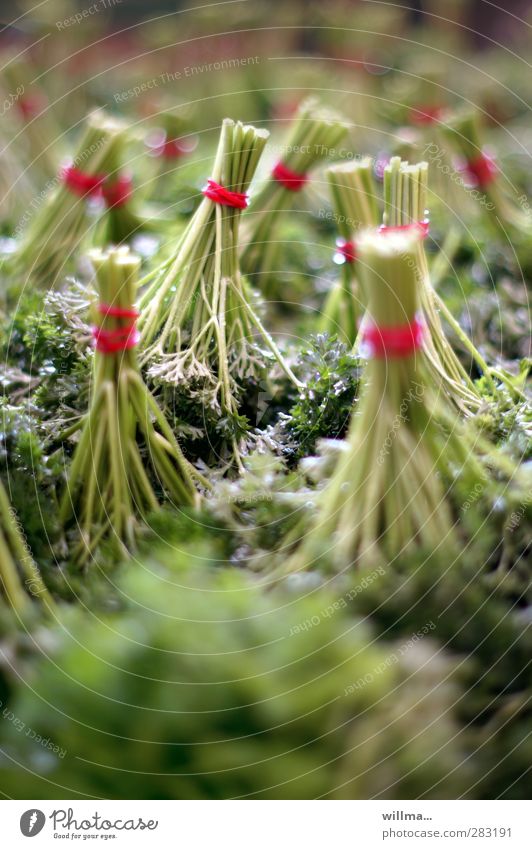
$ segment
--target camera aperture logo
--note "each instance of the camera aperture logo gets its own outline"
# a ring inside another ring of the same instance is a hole
[[[46,820],[45,814],[41,811],[37,809],[30,809],[23,813],[20,819],[20,829],[23,835],[27,837],[33,837],[40,833],[45,824]]]

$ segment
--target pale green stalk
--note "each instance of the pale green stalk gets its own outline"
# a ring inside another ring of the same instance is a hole
[[[41,600],[49,607],[53,607],[53,601],[45,585],[20,528],[16,514],[11,505],[3,484],[0,481],[0,593],[9,606],[20,614],[29,608],[30,597]]]
[[[376,187],[373,175],[373,162],[369,157],[364,159],[330,167],[326,172],[332,197],[333,217],[340,238],[345,242],[352,242],[358,231],[377,226],[379,213]],[[358,331],[358,323],[363,312],[356,272],[356,259],[353,263],[343,260],[340,277],[332,287],[325,302],[320,318],[319,329],[332,335],[338,335],[351,346],[355,343]]]
[[[481,403],[480,396],[445,335],[440,318],[440,312],[445,318],[483,372],[488,374],[487,366],[480,354],[456,321],[432,285],[424,244],[419,241],[417,263],[421,275],[420,304],[428,329],[426,349],[429,362],[436,378],[440,381],[453,404],[466,414],[478,409]],[[385,209],[383,219],[385,226],[405,226],[425,221],[427,214],[426,204],[428,177],[428,165],[425,161],[412,166],[394,156],[384,170],[384,187]]]

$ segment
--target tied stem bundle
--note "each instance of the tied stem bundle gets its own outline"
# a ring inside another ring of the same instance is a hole
[[[193,110],[189,104],[183,104],[178,107],[157,112],[153,117],[157,125],[156,129],[149,133],[146,142],[151,153],[158,159],[160,183],[157,188],[163,188],[164,178],[173,171],[182,158],[188,154],[194,147],[197,141],[191,136],[193,121]]]
[[[341,339],[351,346],[355,343],[358,331],[358,323],[362,313],[359,289],[356,272],[356,258],[354,238],[359,230],[377,227],[379,214],[376,187],[373,174],[373,161],[367,157],[361,160],[332,166],[326,170],[333,202],[333,216],[338,232],[336,259],[341,263],[341,274],[331,289],[324,305],[320,323],[320,330],[335,335],[339,334]]]
[[[28,63],[26,56],[13,54],[3,60],[2,75],[7,93],[14,98],[14,109],[21,123],[21,127],[17,136],[17,149],[26,147],[26,157],[32,169],[49,179],[55,175],[59,162],[57,157],[62,148],[63,132],[54,115],[44,91],[40,86],[38,80],[40,75],[37,68]]]
[[[102,199],[106,208],[105,213],[102,217],[101,226],[97,228],[93,242],[94,246],[105,247],[110,244],[119,245],[139,233],[148,223],[140,212],[138,202],[135,196],[133,180],[126,164],[127,133],[123,130],[114,138],[106,156],[106,180],[102,186]]]
[[[451,510],[440,474],[459,473],[466,466],[473,479],[482,483],[485,478],[480,460],[468,451],[459,419],[444,412],[449,427],[442,430],[440,417],[435,412],[442,398],[435,389],[424,345],[427,332],[420,315],[420,285],[417,270],[419,235],[415,230],[382,234],[369,232],[361,235],[357,242],[361,281],[367,301],[362,347],[369,358],[366,384],[359,408],[351,423],[346,448],[327,486],[318,496],[317,510],[310,529],[289,562],[290,570],[306,569],[322,556],[332,558],[335,568],[344,568],[353,564],[364,567],[377,562],[390,561],[413,546],[434,550],[442,546],[453,550],[456,544]]]
[[[507,240],[510,237],[520,239],[525,235],[529,237],[532,230],[532,217],[527,209],[520,208],[517,204],[517,194],[516,190],[513,200],[504,187],[502,175],[493,157],[483,146],[482,135],[477,116],[470,111],[458,114],[442,126],[442,131],[452,144],[460,159],[461,175],[464,182],[472,188],[471,196],[478,201],[478,208],[482,211],[493,232]]]
[[[416,264],[421,275],[420,288],[420,305],[428,330],[425,346],[427,359],[435,379],[439,382],[454,407],[466,414],[477,411],[481,404],[481,400],[473,382],[458,359],[443,330],[440,314],[443,316],[482,372],[490,379],[487,365],[474,345],[464,332],[432,285],[423,239],[417,241]],[[428,176],[428,164],[424,162],[411,165],[394,156],[384,170],[384,199],[385,205],[383,229],[389,231],[415,228],[422,237],[428,233],[428,225],[426,203]]]
[[[0,590],[8,605],[18,613],[22,613],[28,606],[29,598],[28,594],[51,605],[52,601],[44,584],[37,566],[32,556],[18,522],[15,511],[11,505],[3,484],[0,481]]]
[[[87,202],[92,199],[104,200],[107,206],[111,206],[120,188],[120,176],[115,177],[111,171],[116,168],[117,150],[122,150],[124,126],[97,110],[89,116],[86,128],[71,164],[64,167],[54,179],[51,192],[37,212],[22,235],[20,244],[6,266],[13,274],[28,277],[42,287],[52,287],[67,262],[81,250],[91,228]]]
[[[265,329],[250,303],[248,291],[240,272],[238,257],[239,226],[241,214],[247,203],[247,191],[268,136],[268,132],[225,119],[209,185],[203,190],[204,198],[182,236],[170,262],[158,272],[142,298],[139,324],[143,349],[143,362],[149,365],[149,375],[157,381],[173,385],[185,384],[201,386],[202,397],[223,416],[235,416],[238,412],[239,387],[244,380],[256,378],[263,372],[266,354],[260,349],[256,340],[262,343],[297,386],[297,381],[273,340]]]
[[[299,109],[285,143],[280,146],[281,154],[264,186],[254,199],[247,217],[248,231],[246,238],[246,246],[242,254],[242,267],[245,273],[256,275],[258,283],[263,291],[267,290],[273,272],[279,244],[275,238],[275,227],[280,213],[292,207],[294,199],[307,183],[311,170],[319,163],[332,155],[347,133],[347,126],[335,112],[319,106],[315,99],[311,98],[303,103]]]
[[[145,512],[157,509],[158,501],[145,465],[150,467],[159,487],[179,506],[193,505],[197,500],[196,483],[207,484],[185,459],[170,427],[142,379],[136,355],[138,336],[136,325],[137,312],[134,306],[140,260],[124,246],[103,252],[96,248],[89,256],[95,268],[98,300],[93,331],[96,347],[94,358],[92,393],[89,412],[79,425],[81,431],[68,476],[68,486],[62,499],[60,516],[64,523],[76,518],[82,537],[81,563],[89,556],[102,539],[111,538],[120,554],[133,548],[137,518]]]

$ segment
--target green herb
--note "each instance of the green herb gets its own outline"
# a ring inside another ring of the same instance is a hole
[[[524,237],[529,238],[532,231],[532,218],[528,204],[520,209],[514,187],[511,195],[506,187],[504,177],[496,164],[492,161],[491,168],[492,172],[485,181],[477,179],[472,191],[479,202],[477,206],[491,230],[507,243],[510,237],[520,243]],[[482,133],[476,113],[465,111],[457,113],[442,125],[443,132],[463,159],[464,168],[462,182],[468,184],[467,170],[471,163],[480,162],[487,157],[489,162],[490,155],[483,147]],[[459,201],[464,202],[462,196]]]
[[[185,459],[168,424],[142,379],[137,361],[136,349],[132,346],[115,352],[95,350],[93,382],[89,413],[80,423],[76,423],[64,436],[82,429],[68,474],[68,486],[63,496],[60,517],[63,523],[75,518],[82,537],[80,562],[84,562],[102,539],[110,536],[121,552],[134,546],[137,517],[147,511],[157,509],[158,502],[144,465],[148,461],[160,485],[179,507],[193,504],[197,498],[194,482],[206,483]],[[105,333],[128,335],[130,320],[110,315],[106,308],[131,310],[135,301],[135,293],[140,260],[123,247],[103,252],[96,249],[89,255],[96,271],[96,280],[100,309],[95,312],[96,326]],[[146,456],[140,452],[139,437],[147,450]]]
[[[329,167],[326,172],[333,201],[333,216],[342,244],[351,243],[356,232],[362,229],[378,226],[378,211],[376,186],[373,175],[373,161],[367,157],[362,160]],[[358,333],[358,323],[362,311],[356,276],[356,259],[350,262],[344,255],[341,271],[341,277],[333,286],[326,300],[320,321],[320,331],[341,335],[341,339],[353,345]]]
[[[421,274],[420,296],[420,306],[428,328],[426,343],[427,360],[436,380],[441,383],[444,391],[456,407],[466,413],[479,408],[480,395],[445,336],[440,317],[440,311],[475,362],[489,378],[490,373],[487,364],[434,289],[432,284],[423,242],[419,240],[416,263]],[[384,224],[391,227],[401,227],[426,221],[427,214],[426,201],[428,174],[428,165],[425,161],[414,165],[401,161],[399,157],[393,157],[384,170],[384,189],[385,201]]]
[[[287,413],[281,412],[279,422],[267,431],[267,437],[275,441],[284,456],[292,462],[315,452],[317,440],[324,438],[342,438],[348,428],[354,406],[358,401],[361,378],[360,360],[352,354],[344,344],[334,337],[320,334],[310,339],[310,344],[299,356],[293,370],[302,383],[303,388]]]
[[[12,756],[0,765],[0,790],[12,798],[46,798],[56,796],[60,786],[69,787],[69,798],[145,798],[149,774],[149,796],[162,799],[282,799],[396,797],[414,798],[457,794],[472,781],[452,707],[460,693],[447,675],[446,664],[431,658],[418,646],[399,656],[402,642],[374,644],[367,625],[348,619],[338,604],[338,593],[319,588],[302,596],[279,588],[266,594],[238,570],[205,569],[205,558],[175,550],[148,558],[121,578],[122,611],[89,617],[83,608],[73,608],[57,630],[52,657],[49,650],[39,666],[38,688],[20,687],[9,707],[29,727],[58,748],[48,756],[46,774],[37,768],[36,743],[13,726],[5,728],[5,745]],[[43,711],[43,700],[54,706]]]
[[[277,263],[278,245],[276,238],[276,223],[280,214],[292,206],[296,194],[274,178],[270,176],[253,200],[245,220],[248,226],[245,249],[242,254],[242,267],[245,273],[252,275],[263,292],[271,294],[271,285],[275,286],[275,267]],[[314,98],[309,98],[300,107],[284,144],[280,145],[281,155],[276,158],[296,175],[307,175],[321,161],[334,155],[347,132],[347,126],[336,113],[320,106]]]
[[[440,474],[462,474],[483,489],[486,477],[482,464],[470,450],[462,429],[441,403],[429,366],[429,355],[424,348],[399,357],[373,356],[368,363],[366,384],[357,412],[352,421],[347,446],[328,485],[319,495],[316,515],[311,520],[311,528],[289,565],[291,569],[309,568],[320,556],[329,554],[336,567],[354,564],[362,568],[393,558],[412,547],[458,549],[451,509]],[[422,284],[418,274],[419,232],[369,233],[358,238],[361,280],[368,306],[365,322],[380,328],[412,325],[419,308],[419,289]],[[445,433],[440,426],[443,419],[448,425]]]
[[[17,135],[17,149],[21,149],[28,161],[31,171],[38,172],[48,178],[53,177],[57,170],[62,150],[63,132],[54,115],[54,108],[48,101],[45,90],[39,83],[40,72],[37,66],[32,66],[28,61],[24,51],[18,54],[5,55],[2,66],[2,76],[7,97],[13,98],[13,109],[18,112],[23,124]],[[4,150],[2,156],[6,155]]]
[[[65,185],[62,173],[51,179],[48,187],[50,192],[29,223],[14,254],[6,260],[6,270],[22,282],[29,278],[39,286],[50,288],[68,267],[74,257],[78,256],[94,224],[88,214],[87,196],[81,196]],[[72,163],[74,167],[89,176],[108,175],[111,167],[116,160],[114,147],[123,145],[122,134],[125,126],[97,110],[89,116],[85,130]]]
[[[190,222],[169,262],[156,275],[141,300],[142,314],[140,320],[143,347],[142,362],[149,366],[149,375],[157,382],[178,387],[183,384],[195,385],[205,404],[214,408],[222,418],[238,419],[240,387],[243,381],[259,378],[264,372],[267,356],[259,345],[264,346],[294,383],[299,385],[287,363],[251,305],[249,293],[240,272],[238,260],[238,230],[242,210],[219,204],[205,196]],[[243,193],[247,191],[268,136],[266,132],[225,119],[212,173],[212,180],[232,192]],[[238,462],[239,453],[235,438],[232,445]]]

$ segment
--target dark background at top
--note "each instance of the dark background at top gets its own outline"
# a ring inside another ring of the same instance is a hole
[[[532,0],[502,0],[499,4],[486,0],[463,0],[459,7],[463,24],[471,29],[470,42],[477,50],[490,47],[490,38],[500,43],[507,44],[529,38],[528,27],[517,19],[522,16],[529,23],[532,19]],[[177,0],[107,0],[110,4],[106,12],[111,27],[116,26],[123,27],[173,10],[190,9],[196,5],[205,8],[205,0],[189,0],[185,2]],[[39,16],[48,1],[52,9],[55,0],[36,0],[32,3],[13,0],[0,0],[0,18],[6,35],[10,24],[21,14],[28,13],[15,26],[24,32],[30,30],[33,16]],[[444,0],[406,0],[401,6],[411,8],[410,16],[412,24],[423,22],[423,10],[427,9],[433,15],[425,17],[424,22],[434,26],[434,15],[452,19],[454,4],[449,4]],[[312,8],[316,6],[316,0],[269,0],[268,7],[289,3],[290,7],[300,10],[300,21],[312,25]],[[62,13],[69,14],[89,6],[96,0],[71,0],[61,5]],[[359,7],[360,22],[363,26],[364,4],[361,0],[351,0],[346,4],[352,9]],[[219,13],[223,22],[223,5]],[[254,0],[247,0],[253,6]],[[381,4],[387,0],[379,0]]]

